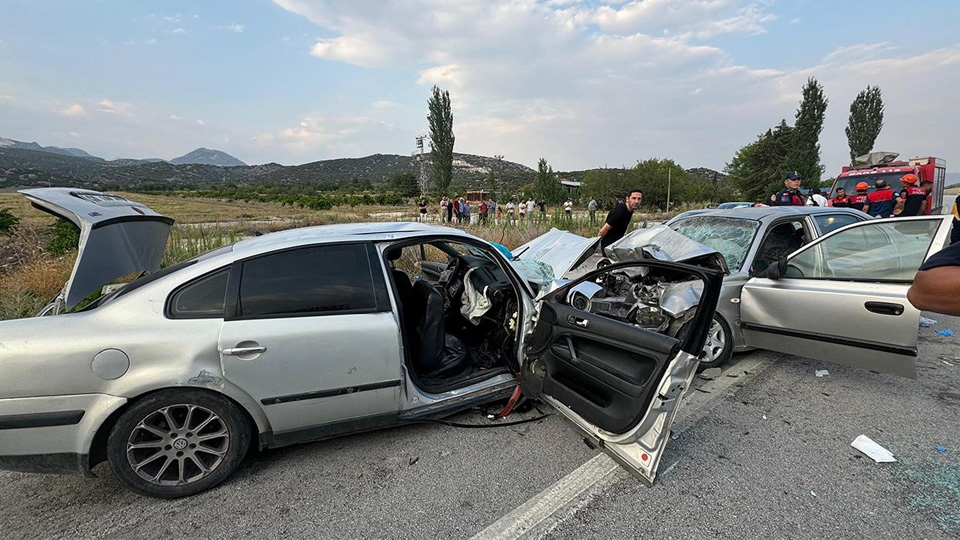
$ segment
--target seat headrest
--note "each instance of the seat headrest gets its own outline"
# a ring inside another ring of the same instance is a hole
[[[392,262],[397,260],[401,258],[402,254],[402,248],[390,248],[384,252],[384,254],[388,261]]]

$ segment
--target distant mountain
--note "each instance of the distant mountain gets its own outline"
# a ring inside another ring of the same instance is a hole
[[[701,167],[686,169],[686,171],[690,176],[694,178],[710,184],[714,184],[719,181],[721,181],[727,176],[724,173],[707,168]]]
[[[53,146],[44,147],[35,142],[24,142],[0,137],[0,148],[5,148],[29,150],[39,151],[69,156],[101,160],[101,158],[94,156],[81,149],[75,148],[64,148]]]
[[[945,178],[945,186],[950,187],[948,186],[953,186],[960,185],[960,172],[947,172]]]
[[[103,190],[134,189],[155,190],[197,188],[221,184],[274,184],[293,183],[323,189],[334,189],[348,183],[380,185],[395,173],[420,174],[421,165],[416,157],[385,154],[379,154],[358,158],[345,158],[319,161],[298,166],[284,166],[277,164],[224,166],[207,164],[177,164],[160,160],[119,159],[108,161],[70,156],[41,150],[19,148],[11,145],[0,145],[0,188],[54,185],[84,187]],[[453,189],[460,191],[485,186],[488,173],[492,171],[504,190],[531,182],[535,172],[526,166],[501,159],[477,155],[456,153],[454,157]],[[424,154],[422,166],[423,173],[430,176],[432,167],[429,154]]]
[[[195,164],[223,166],[223,167],[242,166],[246,166],[246,163],[222,151],[204,148],[199,148],[182,156],[170,160],[169,163],[176,165]]]

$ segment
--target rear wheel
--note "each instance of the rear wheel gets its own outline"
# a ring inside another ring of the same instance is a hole
[[[713,319],[706,339],[704,345],[698,370],[702,370],[721,366],[727,362],[732,355],[733,346],[732,337],[729,327],[723,319],[715,315]]]
[[[227,478],[241,462],[249,445],[250,429],[242,410],[226,398],[204,391],[188,389],[178,389],[159,392],[143,398],[123,413],[111,431],[108,440],[108,459],[117,477],[133,491],[150,497],[173,498],[191,495],[215,486]]]

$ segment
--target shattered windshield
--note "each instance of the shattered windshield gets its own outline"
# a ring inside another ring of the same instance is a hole
[[[760,222],[754,220],[715,216],[692,216],[670,224],[674,230],[687,237],[706,246],[716,250],[722,254],[731,272],[739,270],[742,266],[756,233],[760,226]]]

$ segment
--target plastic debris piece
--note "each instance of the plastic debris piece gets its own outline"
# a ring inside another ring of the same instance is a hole
[[[929,318],[923,317],[921,316],[919,320],[919,327],[924,328],[926,328],[934,325],[938,323],[938,321]]]
[[[766,420],[767,418],[768,417],[764,414],[763,416],[762,414],[762,419]]]
[[[865,435],[859,435],[850,445],[863,453],[878,463],[896,462],[897,461],[891,452],[874,441]]]
[[[947,448],[941,445],[937,445],[936,448],[937,451],[941,453],[945,453],[947,450]]]
[[[411,457],[408,461],[409,465],[411,466],[415,464],[420,460],[419,456],[415,456],[417,457]]]
[[[955,365],[946,360],[941,360],[944,365],[951,366]]]
[[[823,370],[816,370],[815,372],[815,376],[819,378],[824,377],[829,375],[829,371],[825,369]]]
[[[709,368],[700,373],[699,377],[706,380],[713,380],[717,378],[721,375],[721,368]]]
[[[938,330],[937,329],[936,334],[947,337],[951,337],[954,336],[954,331],[951,329],[945,329],[943,330]]]
[[[814,491],[810,491],[810,496],[816,498],[818,496],[816,492]]]

